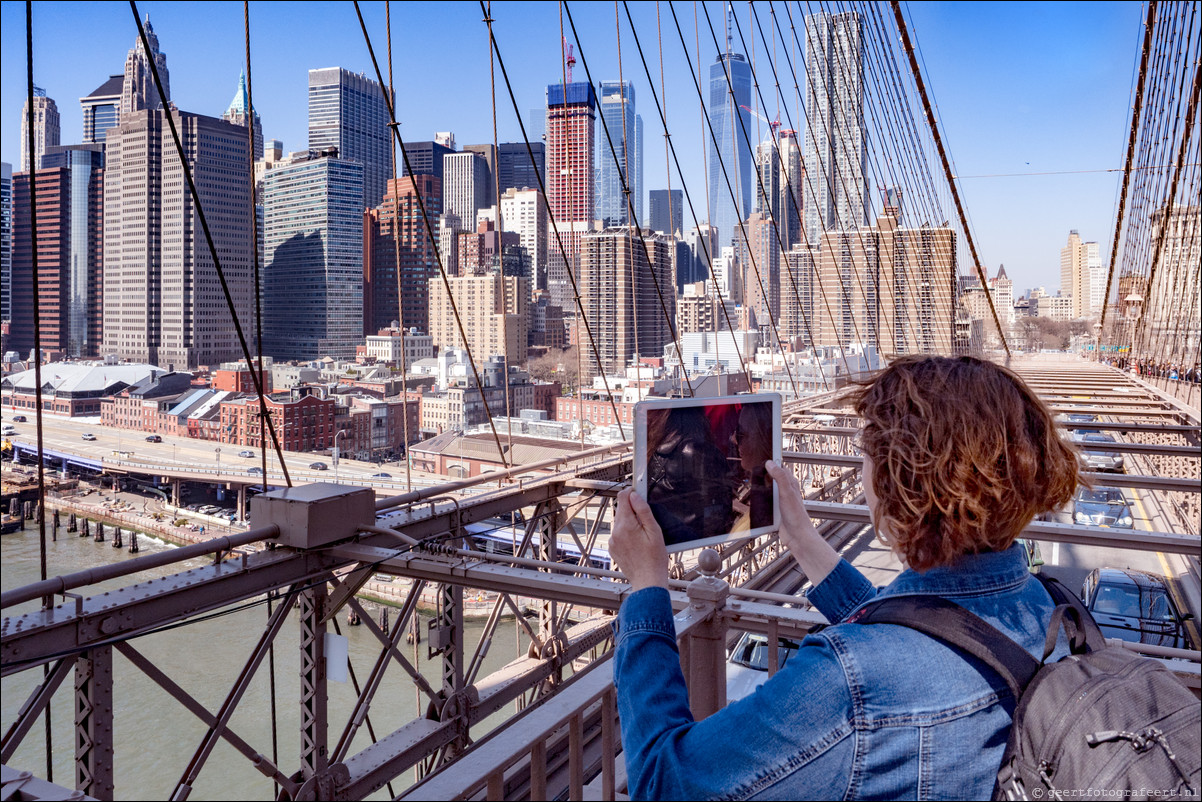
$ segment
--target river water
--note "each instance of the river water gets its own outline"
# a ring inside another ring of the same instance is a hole
[[[116,799],[155,800],[168,798],[209,728],[114,649],[114,726]],[[216,714],[268,621],[266,603],[131,640],[131,644],[210,711]],[[288,775],[299,765],[299,621],[295,610],[275,640],[276,699],[279,766]],[[224,740],[220,740],[194,785],[190,800],[273,799],[273,784]],[[382,737],[424,712],[409,676],[394,662],[387,669],[368,716],[378,738]],[[265,659],[231,720],[230,728],[261,754],[272,756],[271,711],[268,667]],[[49,575],[63,574],[133,558],[127,551],[60,531],[57,542],[47,542]],[[53,780],[64,787],[73,788],[73,714],[72,677],[68,676],[52,701]],[[37,527],[5,536],[0,541],[3,590],[8,590],[40,579]],[[7,729],[43,673],[39,667],[5,679],[0,687],[3,728]],[[351,663],[360,682],[364,682],[379,651],[379,643],[364,626],[348,627],[340,614],[341,632],[348,637]],[[44,724],[40,718],[8,765],[46,777]],[[329,686],[329,743],[332,750],[356,697],[351,683],[330,682]],[[502,621],[479,676],[484,676],[513,659],[519,649],[515,623]],[[439,661],[428,661],[425,641],[417,649],[419,670],[436,689],[440,684]],[[467,621],[465,637],[469,657],[483,632],[483,621]],[[203,565],[202,559],[138,575],[139,581]],[[142,554],[174,547],[140,534]],[[349,755],[372,743],[366,725],[359,730]],[[128,577],[81,591],[89,595],[135,581]],[[413,661],[414,646],[403,646],[402,651]],[[36,608],[36,602],[4,613]],[[365,606],[378,619],[378,605]],[[388,798],[384,789],[372,798]],[[394,785],[398,793],[406,783]],[[509,715],[504,710],[493,719]]]

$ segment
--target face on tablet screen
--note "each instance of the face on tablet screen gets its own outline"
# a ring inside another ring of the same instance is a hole
[[[763,534],[776,528],[776,488],[764,469],[765,460],[780,460],[780,417],[778,397],[766,394],[691,401],[651,401],[640,407],[636,435],[636,489],[646,498],[659,523],[670,551],[697,547],[735,536]]]

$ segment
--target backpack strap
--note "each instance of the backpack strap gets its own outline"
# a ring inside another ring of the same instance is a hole
[[[1057,579],[1040,573],[1035,575],[1057,606],[1067,605],[1076,611],[1078,619],[1075,623],[1084,643],[1079,643],[1078,638],[1070,632],[1070,648],[1072,653],[1076,654],[1086,651],[1097,651],[1106,647],[1105,636],[1080,598]],[[1056,629],[1054,620],[1052,630]]]
[[[868,603],[846,620],[860,624],[888,623],[903,626],[918,631],[943,643],[978,658],[996,672],[1006,682],[1016,702],[1042,665],[1019,645],[975,614],[946,599],[930,596],[891,596]]]

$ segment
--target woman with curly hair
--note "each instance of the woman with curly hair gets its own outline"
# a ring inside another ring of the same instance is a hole
[[[904,626],[854,624],[854,613],[867,602],[883,596],[937,596],[960,604],[1041,658],[1054,602],[1029,572],[1017,537],[1035,515],[1068,502],[1078,482],[1079,455],[1060,438],[1049,410],[1011,370],[974,358],[902,357],[857,390],[853,403],[862,420],[863,485],[875,532],[907,566],[891,584],[879,590],[834,551],[815,530],[794,475],[769,461],[767,470],[780,486],[781,537],[813,586],[807,597],[832,625],[807,637],[789,663],[755,692],[702,721],[692,720],[680,666],[667,587],[667,559],[662,536],[645,502],[630,490],[621,492],[609,549],[633,586],[620,611],[615,676],[631,798],[731,799],[989,798],[1017,703],[1003,680],[975,659]],[[1051,660],[1067,652],[1061,642]]]

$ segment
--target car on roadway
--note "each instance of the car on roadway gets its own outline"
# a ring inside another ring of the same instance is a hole
[[[1072,413],[1062,414],[1057,419],[1067,423],[1073,432],[1082,433],[1086,432],[1095,433],[1100,431],[1096,428],[1091,427],[1088,425],[1099,421],[1097,415],[1082,413]]]
[[[1144,571],[1103,567],[1094,569],[1084,580],[1081,597],[1105,636],[1131,642],[1178,648],[1190,648],[1183,624],[1194,617],[1190,613],[1182,614],[1178,609],[1171,594],[1168,581],[1164,576]]]
[[[373,474],[371,478],[379,478],[381,479],[392,478],[392,474],[385,472],[378,472],[380,473]]]
[[[1121,490],[1111,487],[1098,487],[1094,488],[1080,487],[1077,492],[1072,503],[1072,520],[1075,524],[1127,529],[1133,529],[1134,525],[1132,512]]]
[[[263,471],[261,467],[252,467],[247,470],[248,475],[262,475]]]
[[[1082,456],[1087,466],[1095,471],[1124,472],[1124,457],[1116,451],[1091,450],[1083,450]],[[1117,442],[1113,436],[1097,432],[1079,432],[1074,434],[1074,440],[1084,446],[1095,446],[1117,445]]]
[[[87,441],[94,441],[98,439],[94,434],[89,432],[86,432],[81,435],[82,440]]]
[[[14,423],[23,423],[27,422],[27,417],[24,415],[14,415],[12,419]]]
[[[155,434],[146,436],[145,441],[152,443],[162,443],[162,436]]]
[[[768,640],[765,635],[747,632],[743,634],[728,658],[726,674],[728,703],[749,695],[769,678],[769,663]],[[798,642],[781,637],[778,641],[778,670],[783,667],[791,656],[796,653],[799,647]]]
[[[253,450],[245,450],[245,449],[238,452],[238,456],[245,458],[252,458],[256,455]]]
[[[310,464],[309,467],[311,470],[324,471],[329,469],[326,463],[318,461]]]

